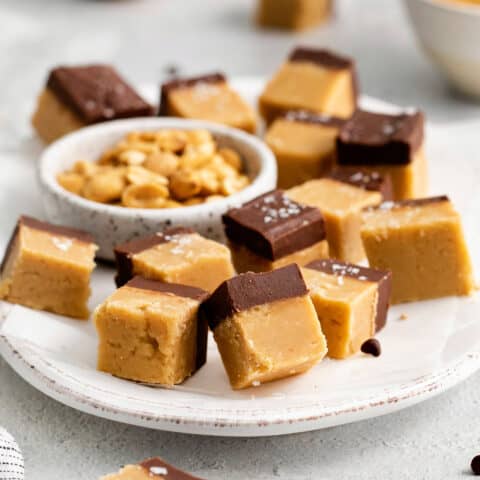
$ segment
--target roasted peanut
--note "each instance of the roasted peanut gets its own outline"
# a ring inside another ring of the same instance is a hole
[[[164,208],[168,194],[168,190],[165,186],[156,184],[141,184],[137,185],[130,185],[123,191],[122,200],[123,205],[133,208]]]
[[[171,175],[169,186],[172,197],[178,200],[186,200],[199,194],[202,188],[201,182],[199,176],[194,172],[186,170],[181,170]]]
[[[156,183],[162,185],[168,185],[168,179],[162,175],[160,175],[140,166],[130,166],[127,170],[126,175],[126,179],[132,184],[137,184]]]
[[[240,155],[235,151],[229,148],[221,148],[223,149],[219,149],[218,154],[223,158],[226,163],[232,167],[239,173],[242,169],[242,161]]]
[[[118,159],[122,164],[131,165],[141,165],[146,160],[147,156],[145,153],[138,150],[130,149],[131,150],[126,150],[122,152],[118,155]]]
[[[57,180],[60,185],[65,189],[80,196],[86,181],[86,177],[78,173],[72,172],[65,172],[57,175]]]
[[[161,175],[168,176],[172,175],[178,168],[180,163],[178,156],[172,153],[166,152],[157,152],[159,153],[154,153],[148,156],[143,165],[143,167]]]
[[[99,202],[108,203],[117,200],[121,197],[126,184],[123,175],[114,174],[108,171],[106,172],[99,173],[88,180],[83,190],[83,195],[88,199]]]

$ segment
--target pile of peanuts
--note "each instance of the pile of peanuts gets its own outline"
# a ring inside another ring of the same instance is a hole
[[[246,187],[249,183],[248,177],[242,173],[242,160],[237,152],[228,148],[219,148],[210,132],[203,130],[165,130],[151,132],[130,132],[117,144],[103,153],[97,162],[81,160],[75,163],[71,170],[58,174],[57,181],[62,187],[71,192],[93,201],[133,208],[173,208],[215,201],[230,195]]]

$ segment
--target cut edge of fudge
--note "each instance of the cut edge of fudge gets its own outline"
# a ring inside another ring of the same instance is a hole
[[[180,297],[189,298],[198,301],[200,305],[204,300],[208,298],[209,293],[199,288],[180,284],[170,283],[147,279],[140,276],[135,276],[123,286],[137,289],[153,291],[153,292],[171,294]],[[207,343],[208,327],[206,322],[197,315],[197,340],[196,344],[197,348],[195,362],[195,371],[197,371],[206,363],[207,355]]]
[[[326,114],[319,113],[306,110],[289,110],[282,115],[278,117],[279,120],[283,120],[288,121],[299,123],[304,123],[322,126],[328,126],[332,127],[341,128],[345,124],[346,120],[344,119]]]
[[[451,203],[450,198],[446,195],[435,196],[422,198],[401,200],[397,201],[387,201],[375,206],[366,207],[363,211],[366,212],[385,211],[396,210],[404,208],[415,207],[420,207],[431,204],[438,203],[447,202]]]
[[[226,75],[220,72],[211,73],[199,76],[184,78],[176,78],[162,84],[161,89],[160,99],[159,116],[168,116],[168,96],[172,91],[180,89],[190,88],[200,84],[207,84],[226,83],[227,79]]]
[[[269,260],[274,261],[287,255],[306,248],[326,239],[325,221],[319,209],[299,203],[288,198],[282,190],[277,189],[266,193],[248,202],[241,207],[232,209],[222,216],[226,236],[231,241],[245,246],[254,253]]]
[[[350,70],[352,77],[352,85],[355,103],[358,101],[359,91],[358,80],[356,72],[355,61],[350,57],[338,54],[332,50],[308,47],[304,46],[298,46],[289,54],[288,61],[293,63],[298,62],[307,62],[316,64],[327,69],[338,70]]]
[[[117,274],[115,280],[117,287],[122,286],[133,277],[133,267],[132,256],[160,244],[167,243],[170,241],[172,236],[185,234],[192,234],[196,232],[192,229],[184,227],[171,227],[166,229],[162,232],[158,232],[152,235],[135,239],[116,246],[115,245],[114,251],[117,269]]]
[[[296,264],[291,264],[270,272],[258,273],[244,273],[223,282],[200,307],[202,314],[207,320],[212,331],[223,321],[235,314],[249,309],[256,306],[296,297],[300,297],[308,294],[308,290],[300,270]]]
[[[390,175],[386,174],[385,175],[375,171],[366,170],[359,167],[337,167],[328,174],[326,177],[370,191],[377,191],[381,193],[384,201],[391,201],[393,198],[393,187]]]
[[[158,457],[147,459],[139,464],[142,468],[146,470],[147,474],[151,477],[159,476],[165,480],[203,480],[198,477],[192,475],[176,468]]]
[[[380,331],[386,324],[392,289],[392,273],[387,270],[380,270],[361,266],[333,259],[321,259],[309,263],[304,267],[331,275],[340,276],[346,276],[357,280],[377,283],[378,287],[378,293],[377,310],[375,320],[376,332]]]
[[[21,226],[50,233],[57,235],[73,238],[84,243],[95,244],[95,240],[91,234],[85,231],[71,227],[67,227],[46,222],[34,218],[26,215],[21,215],[18,220],[6,247],[3,259],[0,266],[0,274],[2,274],[9,256],[11,254],[13,247]]]
[[[358,109],[348,121],[342,127],[337,138],[337,160],[340,165],[362,165],[366,166],[383,165],[408,165],[413,159],[413,155],[423,146],[424,134],[424,114],[419,110],[393,115]]]
[[[72,110],[87,124],[91,124],[113,119],[141,116],[154,116],[154,107],[145,101],[119,74],[112,66],[101,64],[96,65],[74,66],[60,66],[52,69],[46,83],[46,87],[68,108]]]

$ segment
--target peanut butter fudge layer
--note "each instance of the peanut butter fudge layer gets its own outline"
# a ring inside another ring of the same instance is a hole
[[[8,245],[0,270],[0,298],[29,307],[83,319],[88,318],[89,313],[87,303],[90,293],[90,275],[95,266],[94,258],[97,247],[89,234],[80,230],[49,224],[27,216],[21,216],[18,221]]]
[[[375,208],[368,209],[363,213],[364,222],[361,233],[370,266],[374,268],[391,270],[393,277],[392,304],[455,295],[469,295],[474,289],[473,273],[467,246],[463,234],[460,217],[447,197],[441,196],[398,202],[386,202]]]
[[[156,458],[148,459],[137,465],[128,465],[122,468],[118,473],[105,476],[99,480],[183,480],[203,480],[198,477],[191,475],[176,468],[157,457]]]
[[[261,26],[290,30],[303,30],[320,24],[329,18],[331,10],[331,0],[258,0],[257,21]]]
[[[390,175],[392,181],[394,199],[399,200],[423,196],[427,194],[428,181],[427,163],[423,152],[424,130],[424,116],[420,111],[410,114],[390,115],[357,110],[350,120],[341,128],[337,141],[337,160],[339,165],[360,166],[368,170]]]
[[[275,120],[267,131],[265,141],[275,154],[278,167],[278,188],[289,188],[311,179],[323,176],[330,170],[334,162],[336,146],[336,138],[344,120],[326,115],[303,111],[291,111]]]
[[[350,262],[357,262],[366,258],[360,236],[360,228],[362,220],[361,213],[364,207],[380,204],[382,198],[379,192],[371,191],[329,178],[323,178],[309,181],[286,191],[286,195],[296,201],[320,209],[325,219],[326,233],[329,246],[330,257]]]
[[[328,177],[334,180],[349,184],[370,191],[376,191],[380,192],[384,201],[389,201],[393,199],[393,189],[390,177],[388,174],[384,175],[376,171],[371,171],[357,167],[336,167],[333,171],[329,173]]]
[[[387,317],[391,292],[391,272],[381,271],[328,259],[323,259],[311,263],[302,268],[302,273],[304,277],[324,333],[327,339],[328,355],[333,358],[342,359],[358,352],[364,342],[384,327]]]
[[[323,217],[319,209],[300,204],[286,197],[283,191],[276,190],[256,198],[239,208],[232,209],[223,216],[225,231],[232,254],[233,262],[237,272],[258,271],[269,271],[292,262],[303,265],[315,259],[328,257],[328,248]]]
[[[251,133],[255,133],[257,120],[255,112],[229,85],[225,76],[219,72],[203,76],[173,80],[162,85],[161,90],[160,116],[173,116],[185,118],[208,120],[244,130]]]
[[[259,109],[266,122],[270,123],[277,117],[290,110],[306,110],[341,118],[348,118],[355,112],[357,101],[357,84],[355,67],[352,60],[327,50],[299,47],[292,52],[288,59],[268,83],[259,100]]]
[[[75,67],[58,67],[51,71],[45,88],[39,98],[37,108],[32,119],[33,126],[42,139],[48,143],[70,132],[87,125],[114,119],[154,115],[154,108],[143,100],[127,82],[111,67],[107,65],[92,65]]]
[[[207,239],[190,229],[179,227],[174,227],[147,237],[136,239],[118,246],[114,250],[117,266],[116,285],[122,286],[135,275],[140,275],[146,278],[168,282],[185,284],[211,291],[215,289],[221,282],[234,275],[234,270],[229,249],[220,243]]]
[[[327,351],[325,338],[322,331],[304,280],[298,266],[293,264],[267,273],[245,273],[224,282],[201,306],[202,316],[207,319],[212,330],[233,389],[239,389],[304,372],[310,368],[324,357]]]
[[[119,377],[143,382],[170,385],[181,383],[201,367],[206,362],[207,324],[197,318],[199,303],[208,296],[207,292],[194,287],[148,280],[137,276],[110,296],[95,310],[95,322],[99,337],[98,369]]]

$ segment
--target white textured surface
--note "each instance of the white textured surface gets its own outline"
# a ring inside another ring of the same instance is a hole
[[[0,154],[1,175],[6,175],[8,162],[21,162],[19,172],[31,169],[35,159],[24,155],[34,151],[27,122],[34,96],[49,66],[64,61],[112,60],[137,83],[161,77],[164,65],[176,62],[188,72],[199,72],[220,67],[230,74],[266,74],[279,63],[290,46],[299,42],[327,44],[352,53],[359,61],[360,76],[365,92],[397,103],[419,105],[436,121],[446,121],[480,117],[480,108],[451,93],[441,78],[417,50],[399,4],[393,0],[341,0],[336,22],[327,28],[295,37],[274,33],[258,35],[248,23],[250,0],[131,0],[98,2],[82,0],[1,0],[0,5]],[[480,375],[476,375],[455,390],[426,403],[394,415],[338,428],[287,437],[244,440],[205,438],[151,431],[98,419],[76,412],[49,399],[28,386],[0,360],[0,422],[16,437],[26,457],[27,479],[48,480],[55,478],[96,479],[100,474],[115,470],[123,463],[157,454],[210,480],[265,479],[314,480],[337,479],[465,479],[471,457],[480,450],[480,426],[478,419],[480,396]],[[18,211],[41,212],[34,191],[25,191],[20,199],[11,200],[22,189],[21,176],[11,177],[11,187],[0,191],[0,206],[9,206],[8,215],[2,211],[0,226],[2,237],[11,227]],[[480,163],[479,157],[472,156],[472,163]]]

